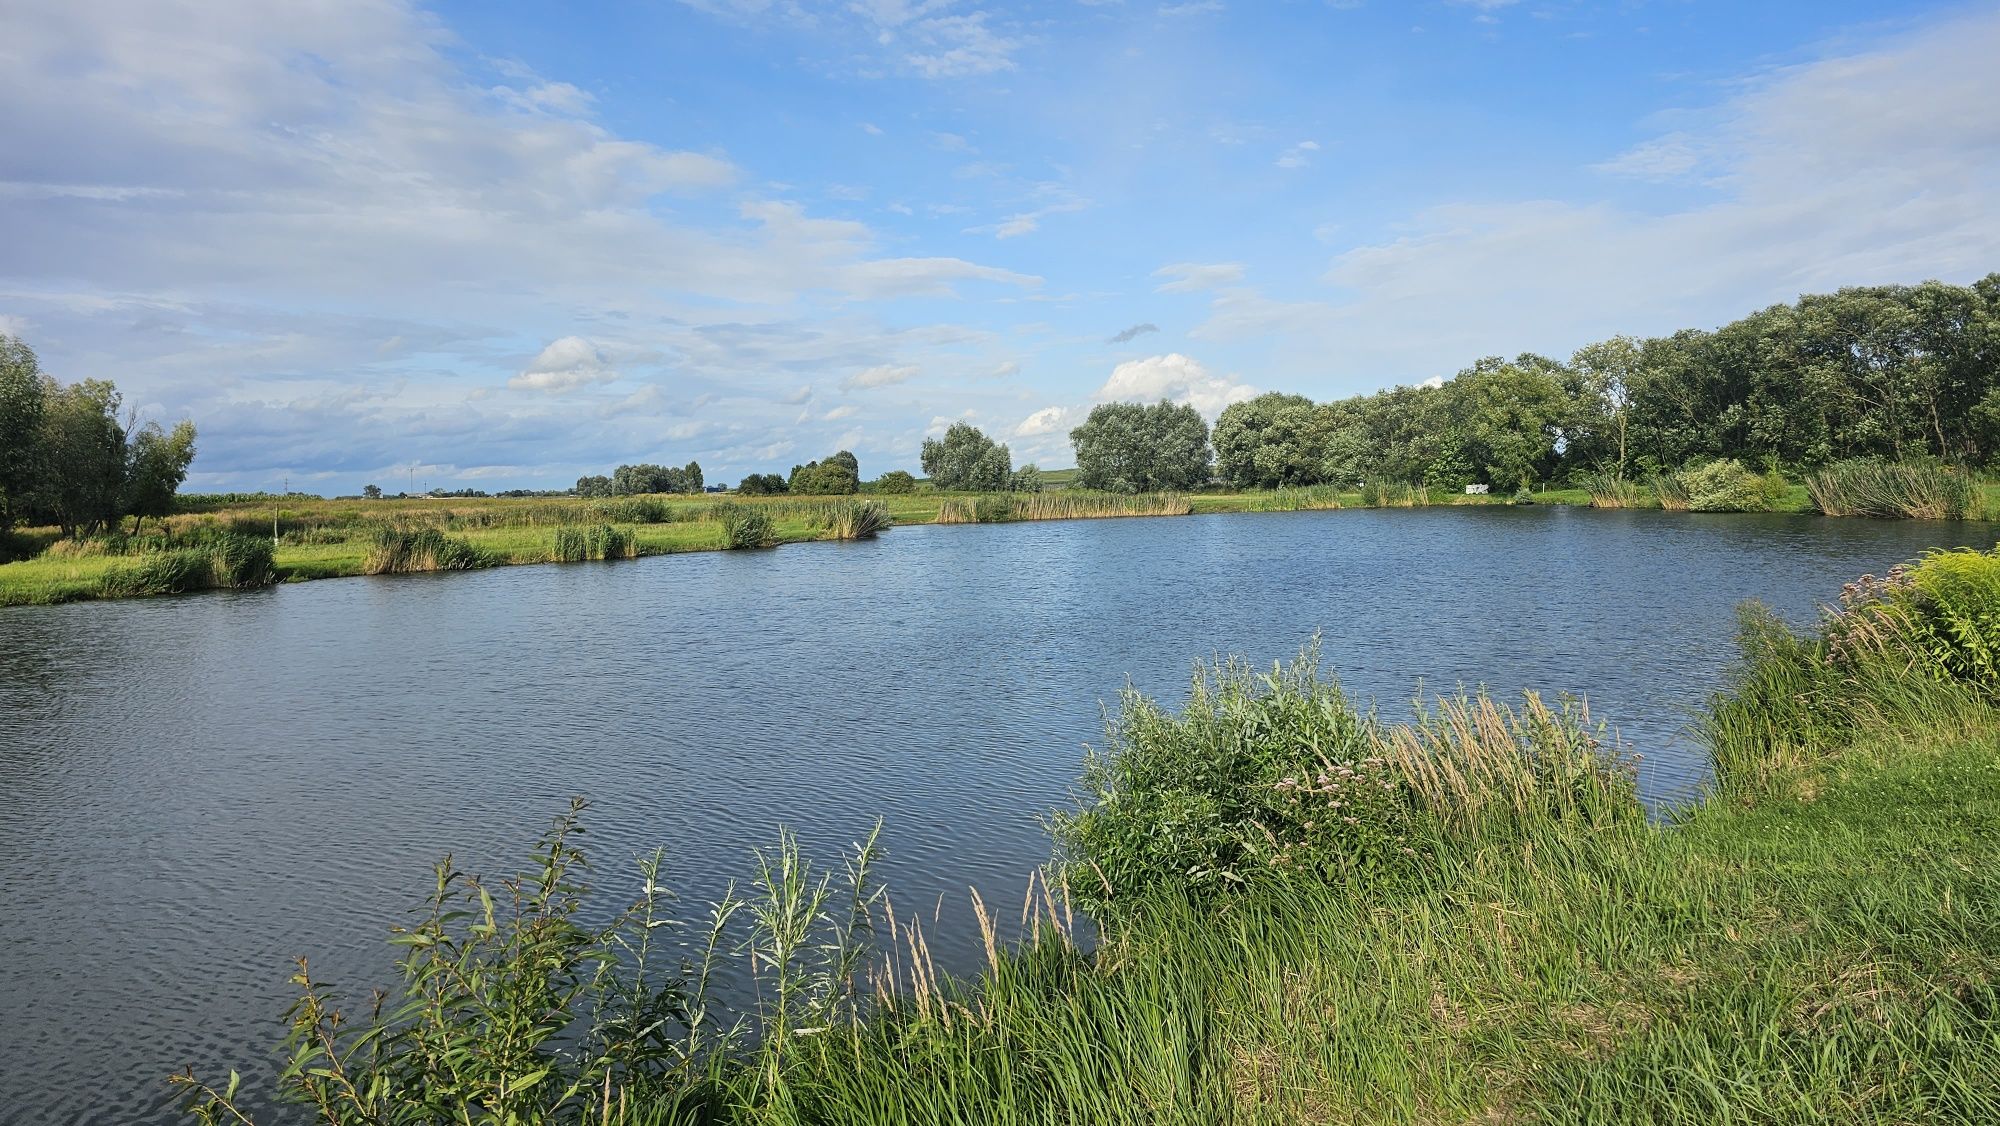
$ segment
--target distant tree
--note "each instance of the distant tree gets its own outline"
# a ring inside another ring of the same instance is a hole
[[[1043,476],[1038,467],[1029,464],[1014,472],[1010,478],[1009,490],[1018,493],[1039,493],[1044,491],[1045,487]]]
[[[1162,401],[1150,407],[1132,403],[1106,403],[1094,408],[1084,423],[1070,433],[1079,469],[1079,484],[1086,488],[1130,493],[1151,490],[1196,488],[1208,479],[1210,462],[1208,426],[1194,407]]]
[[[873,485],[874,491],[886,494],[912,494],[917,488],[917,478],[905,471],[895,470],[883,474]]]
[[[362,495],[365,499],[378,500],[382,498],[382,491],[379,485],[371,484],[363,486]]]
[[[951,424],[942,439],[926,439],[921,446],[921,460],[924,470],[938,488],[955,491],[1001,491],[1007,487],[1012,470],[1010,453],[1005,445],[997,444],[977,428],[963,422]]]
[[[697,461],[691,461],[681,472],[681,487],[678,491],[690,493],[702,493],[706,487],[703,472]]]
[[[825,460],[826,462],[842,466],[858,481],[860,476],[858,460],[854,454],[846,450],[841,450]]]
[[[614,486],[611,478],[601,475],[579,477],[573,490],[577,496],[585,498],[604,498],[614,495]]]
[[[787,492],[799,495],[847,495],[859,492],[859,481],[853,469],[854,457],[848,453],[842,461],[840,455],[794,467],[787,483]]]
[[[48,389],[33,351],[22,341],[0,333],[0,536],[27,513],[39,475],[39,442]]]
[[[195,454],[196,429],[191,421],[182,420],[168,433],[156,423],[148,423],[130,440],[125,481],[124,510],[134,517],[133,531],[136,535],[147,517],[163,518],[171,513],[175,494],[184,481]]]
[[[776,474],[750,474],[743,479],[737,490],[741,495],[777,495],[787,492],[788,486],[785,478]]]

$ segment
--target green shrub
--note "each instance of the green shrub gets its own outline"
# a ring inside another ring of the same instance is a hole
[[[898,470],[885,473],[871,485],[872,491],[884,494],[893,494],[898,495],[915,493],[917,486],[917,478],[905,471]]]
[[[774,527],[769,514],[754,506],[727,504],[717,507],[718,517],[722,525],[727,546],[731,549],[751,549],[771,546],[775,541]]]
[[[1733,459],[1718,459],[1685,469],[1675,475],[1685,491],[1688,510],[1695,512],[1747,512],[1768,510],[1769,504],[1766,498],[1760,476]]]
[[[1100,912],[1168,888],[1203,897],[1246,889],[1269,878],[1309,872],[1317,879],[1385,887],[1419,871],[1423,851],[1443,833],[1476,835],[1533,822],[1580,818],[1596,823],[1630,819],[1639,809],[1628,766],[1603,747],[1583,708],[1549,709],[1530,693],[1518,712],[1481,696],[1443,699],[1408,726],[1383,725],[1352,707],[1335,682],[1319,677],[1316,648],[1261,676],[1237,661],[1198,668],[1185,705],[1177,714],[1128,689],[1102,749],[1086,758],[1083,804],[1052,819],[1065,880],[1082,902]]]

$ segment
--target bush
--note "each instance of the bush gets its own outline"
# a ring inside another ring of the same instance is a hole
[[[1718,459],[1701,465],[1684,469],[1676,476],[1685,490],[1689,512],[1738,512],[1767,511],[1769,506],[1761,477],[1734,459]]]
[[[718,505],[718,516],[723,528],[727,545],[731,549],[751,549],[771,546],[775,541],[773,522],[768,514],[753,506],[737,505]]]
[[[872,485],[873,491],[884,494],[901,495],[915,493],[917,486],[917,478],[905,471],[897,470],[885,473]]]
[[[1335,682],[1320,678],[1316,650],[1309,648],[1294,663],[1260,676],[1238,661],[1198,668],[1185,706],[1177,715],[1128,689],[1102,752],[1092,752],[1085,765],[1085,803],[1053,819],[1068,886],[1092,909],[1109,910],[1159,889],[1176,889],[1198,897],[1232,893],[1272,877],[1307,871],[1324,880],[1387,886],[1417,872],[1425,846],[1442,833],[1475,834],[1553,818],[1605,823],[1639,816],[1631,772],[1601,742],[1581,706],[1550,710],[1530,693],[1519,712],[1480,696],[1442,700],[1410,726],[1384,726],[1352,707]]]

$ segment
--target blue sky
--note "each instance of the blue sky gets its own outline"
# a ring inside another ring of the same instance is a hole
[[[58,378],[111,377],[149,414],[196,419],[203,437],[190,487],[355,492],[363,483],[549,487],[629,461],[701,462],[715,481],[853,448],[868,474],[915,466],[922,437],[964,417],[1013,446],[1017,462],[1069,465],[1066,432],[1098,401],[1171,397],[1209,413],[1265,389],[1332,397],[1448,375],[1486,353],[1568,352],[1596,338],[1714,325],[1763,305],[1846,284],[1972,279],[2000,268],[2000,7],[1988,4],[1388,2],[978,3],[973,0],[658,0],[648,4],[111,2],[9,4],[0,24],[0,325],[28,340]]]

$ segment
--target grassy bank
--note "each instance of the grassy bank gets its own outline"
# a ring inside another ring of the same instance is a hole
[[[1031,882],[1021,942],[989,941],[988,967],[974,980],[939,976],[917,929],[872,885],[866,841],[839,877],[811,868],[789,840],[757,858],[751,893],[671,924],[653,859],[632,912],[602,930],[577,922],[587,876],[571,812],[520,879],[484,888],[443,866],[428,916],[400,937],[410,978],[373,1020],[334,1021],[334,998],[302,972],[286,1088],[332,1123],[434,1121],[771,1123],[1987,1122],[2000,1112],[2000,724],[1992,708],[2000,639],[2000,557],[1958,551],[1850,588],[1823,631],[1799,637],[1754,612],[1745,619],[1745,666],[1704,727],[1719,769],[1714,796],[1662,826],[1638,807],[1627,761],[1578,706],[1448,698],[1406,723],[1388,723],[1353,708],[1310,658],[1260,677],[1235,664],[1203,669],[1184,709],[1127,695],[1074,808],[1057,816],[1053,881]],[[731,1015],[707,988],[716,965],[732,958],[758,972],[756,1000]],[[204,1121],[235,1121],[227,1094],[185,1078]],[[1078,905],[1103,925],[1090,949],[1073,939]]]
[[[53,528],[15,531],[0,562],[0,607],[396,572],[611,559],[872,536],[897,524],[951,524],[1247,512],[1533,504],[1610,507],[1663,507],[1653,486],[1606,478],[1578,488],[1541,490],[1522,495],[1462,495],[1391,484],[1348,492],[1325,486],[1263,491],[1125,495],[1067,490],[1035,494],[956,494],[933,491],[841,497],[644,496],[597,500],[566,498],[473,498],[328,501],[298,497],[195,502],[194,509],[156,523],[142,536],[117,535],[80,542],[59,540]],[[1748,496],[1751,510],[1796,513],[1819,511],[1892,516],[2000,516],[2000,485],[1968,485],[1958,500],[1938,501],[1934,485],[1850,470],[1803,485],[1769,482]],[[271,547],[270,566],[205,581],[199,569],[186,570],[172,582],[136,581],[157,554],[199,549],[222,538],[261,539]],[[385,537],[431,533],[449,541],[382,565]],[[747,537],[732,530],[732,513],[770,524]]]

